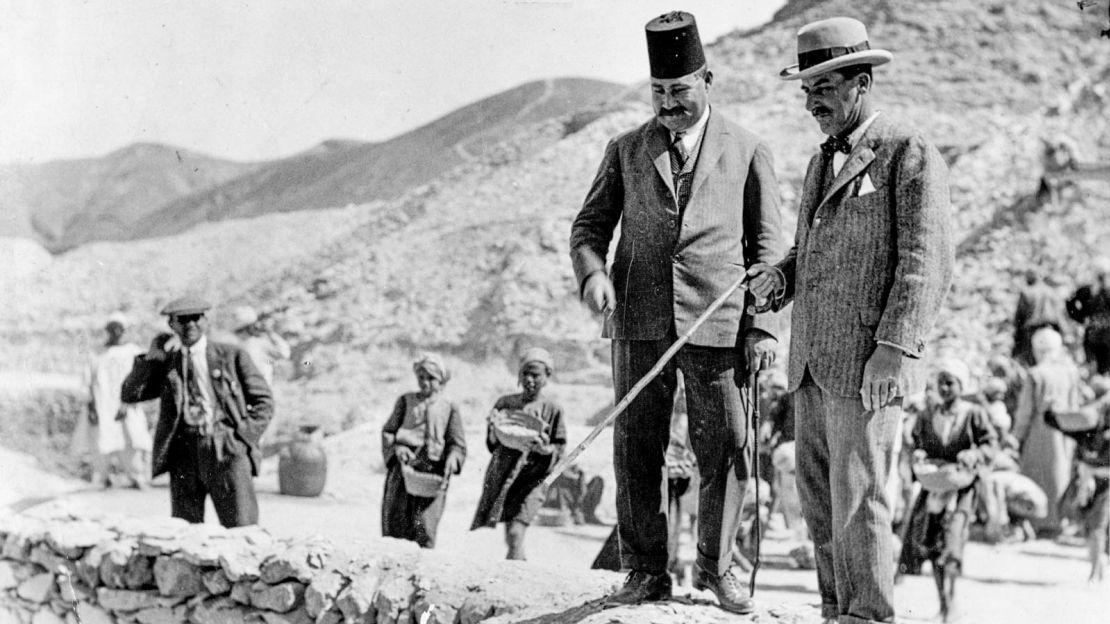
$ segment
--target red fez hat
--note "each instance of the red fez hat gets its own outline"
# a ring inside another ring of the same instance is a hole
[[[647,41],[651,78],[672,79],[688,75],[702,68],[706,62],[695,20],[692,14],[680,11],[674,11],[655,18],[648,22],[645,27]]]

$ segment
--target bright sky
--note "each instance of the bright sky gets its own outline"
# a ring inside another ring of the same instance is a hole
[[[748,28],[767,22],[783,0],[261,0],[0,0],[0,162],[32,162],[101,155],[137,141],[161,142],[233,160],[269,159],[297,153],[331,137],[378,141],[400,134],[475,100],[531,80],[579,75],[629,84],[647,77],[643,24],[656,15],[679,7],[695,14],[705,44],[739,27]]]

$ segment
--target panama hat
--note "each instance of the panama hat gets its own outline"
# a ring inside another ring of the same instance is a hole
[[[797,47],[798,63],[781,70],[780,77],[786,81],[811,77],[841,68],[856,65],[869,65],[874,66],[884,64],[892,60],[892,54],[885,50],[871,48],[865,25],[856,19],[844,17],[835,17],[807,24],[798,31]]]

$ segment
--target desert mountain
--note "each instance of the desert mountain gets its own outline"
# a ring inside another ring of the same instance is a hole
[[[51,371],[71,367],[109,311],[129,308],[146,325],[141,334],[163,327],[155,313],[160,303],[187,288],[204,292],[220,304],[212,319],[218,326],[231,306],[248,302],[274,314],[286,335],[298,345],[300,383],[307,388],[370,366],[366,355],[379,347],[436,348],[469,358],[507,355],[524,343],[552,346],[568,375],[587,370],[607,356],[598,325],[578,304],[566,248],[569,229],[609,138],[650,118],[651,110],[641,102],[621,100],[605,109],[573,110],[466,143],[466,153],[401,194],[342,208],[290,212],[210,223],[184,233],[141,241],[92,243],[62,255],[27,279],[5,278],[4,287],[20,293],[20,306],[0,310],[0,338],[26,367]],[[935,334],[934,349],[954,350],[979,364],[988,353],[1009,348],[1008,324],[1021,274],[1032,265],[1050,273],[1061,296],[1089,277],[1088,259],[1110,246],[1110,183],[1080,181],[1052,202],[1037,197],[1043,140],[1069,135],[1082,158],[1110,160],[1110,42],[1098,39],[1101,18],[1056,0],[914,2],[910,0],[830,1],[794,0],[763,28],[724,36],[707,48],[714,74],[713,101],[716,108],[762,135],[772,148],[789,213],[806,163],[822,138],[804,109],[797,83],[779,81],[777,71],[792,62],[795,32],[806,21],[834,15],[853,15],[867,22],[873,45],[893,50],[895,62],[876,70],[876,94],[883,112],[911,121],[940,146],[949,163],[959,257],[954,288]],[[248,175],[260,188],[310,186],[320,198],[352,169],[369,168],[385,155],[333,160],[326,150],[310,179]],[[480,106],[429,134],[426,140],[484,114]],[[236,210],[217,212],[211,219],[253,214],[253,204],[231,202]],[[644,20],[630,18],[627,28],[639,28]],[[459,137],[435,145],[459,145]]]
[[[88,241],[140,239],[181,232],[200,223],[298,210],[329,208],[395,198],[413,186],[422,184],[494,147],[503,135],[512,134],[518,128],[605,102],[623,89],[618,85],[589,79],[563,79],[531,82],[468,105],[415,130],[381,143],[331,140],[289,158],[245,165],[210,159],[167,146],[139,144],[98,159],[63,161],[16,168],[0,178],[10,183],[13,212],[0,222],[0,236],[31,236],[52,250],[70,249]]]

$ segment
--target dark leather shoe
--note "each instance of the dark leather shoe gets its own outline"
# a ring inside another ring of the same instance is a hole
[[[745,614],[752,612],[755,606],[744,581],[737,575],[738,569],[734,566],[730,567],[723,575],[718,576],[696,564],[696,571],[694,581],[694,588],[698,590],[711,590],[716,596],[721,608],[734,613]]]
[[[609,606],[638,604],[642,602],[666,600],[671,597],[672,589],[672,581],[670,575],[666,572],[655,574],[643,571],[632,571],[627,577],[623,587],[605,599],[605,605]]]

